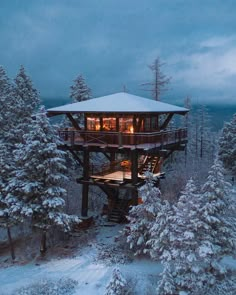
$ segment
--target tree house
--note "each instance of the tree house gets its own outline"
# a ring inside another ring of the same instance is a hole
[[[65,115],[71,123],[71,127],[60,129],[59,134],[64,143],[59,148],[68,149],[83,168],[83,175],[77,181],[82,184],[82,216],[87,216],[88,206],[89,185],[95,185],[101,188],[114,204],[120,203],[123,198],[123,206],[126,201],[134,205],[138,203],[138,188],[143,182],[145,178],[145,171],[150,170],[158,179],[162,177],[161,167],[164,160],[166,159],[175,151],[184,149],[187,142],[187,128],[169,128],[170,123],[174,115],[186,115],[189,110],[184,108],[125,93],[116,93],[114,94],[53,108],[47,110],[49,116]],[[104,156],[102,162],[97,162],[92,160],[93,153],[102,153]],[[125,197],[120,198],[120,195],[124,195],[125,190]]]

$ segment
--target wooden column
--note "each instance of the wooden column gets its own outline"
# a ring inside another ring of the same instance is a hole
[[[88,197],[89,187],[88,183],[83,183],[82,192],[82,209],[81,213],[83,217],[87,217],[88,207]],[[89,180],[89,152],[87,148],[85,148],[83,152],[83,179],[85,180]]]
[[[116,118],[116,132],[119,132],[119,118]]]
[[[87,116],[88,118],[87,114],[84,114],[84,130],[87,130]]]
[[[132,190],[132,203],[133,205],[137,205],[138,203],[138,192],[136,186],[138,182],[138,153],[136,149],[132,150],[131,151],[131,174],[132,184],[134,188]]]
[[[133,118],[133,128],[134,132],[137,132],[137,128],[136,119],[136,115],[134,115]]]
[[[100,117],[100,131],[103,131],[103,117]]]

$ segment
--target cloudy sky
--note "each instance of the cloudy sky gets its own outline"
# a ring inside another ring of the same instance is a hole
[[[0,0],[0,61],[12,79],[16,74],[20,65],[23,64],[43,97],[59,98],[69,96],[69,87],[76,76],[81,73],[85,76],[87,83],[92,89],[94,97],[121,91],[125,84],[130,93],[149,96],[151,95],[143,91],[139,85],[151,79],[151,73],[147,66],[158,56],[166,64],[163,68],[163,72],[172,77],[170,90],[161,96],[163,101],[177,100],[181,101],[187,96],[191,96],[194,102],[219,102],[236,104],[236,0],[231,0],[54,0]]]

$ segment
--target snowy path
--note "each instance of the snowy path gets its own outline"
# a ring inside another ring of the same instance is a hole
[[[59,279],[63,277],[77,280],[79,284],[75,294],[86,295],[100,295],[104,294],[105,287],[110,279],[112,270],[116,265],[108,266],[100,262],[94,262],[94,258],[96,257],[96,249],[94,245],[84,249],[82,255],[73,258],[59,259],[37,265],[33,264],[33,263],[21,266],[14,266],[0,270],[0,285],[1,283],[0,295],[4,290],[4,294],[9,294],[19,287],[28,285],[42,279]],[[159,274],[161,270],[160,264],[144,259],[138,259],[131,263],[118,266],[124,275],[134,277],[137,283],[136,288],[140,290],[140,294],[145,294],[144,290],[148,288],[147,283],[151,277]],[[97,239],[98,243],[103,243],[107,245],[114,243],[113,238],[118,228],[103,228]]]

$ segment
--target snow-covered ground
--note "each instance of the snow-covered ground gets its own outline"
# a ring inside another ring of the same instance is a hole
[[[23,286],[30,285],[43,279],[56,280],[62,278],[70,278],[78,281],[78,285],[74,294],[87,295],[100,295],[104,294],[105,288],[111,277],[112,270],[116,267],[116,264],[107,263],[106,258],[104,261],[97,259],[99,251],[103,248],[108,249],[114,247],[115,242],[114,239],[121,227],[121,225],[114,226],[102,226],[98,227],[98,232],[94,240],[81,250],[78,244],[78,254],[76,254],[71,258],[54,259],[47,262],[41,261],[37,263],[34,262],[24,265],[11,266],[0,270],[0,294],[16,294],[15,290]],[[155,289],[155,285],[157,281],[158,273],[159,275],[162,269],[161,264],[142,258],[135,258],[134,260],[127,263],[118,265],[123,275],[128,279],[132,278],[132,282],[138,294],[149,294],[151,288]]]
[[[73,257],[57,259],[35,261],[24,265],[15,265],[0,269],[0,295],[18,294],[16,290],[22,287],[30,286],[43,280],[56,281],[62,278],[66,279],[69,278],[77,281],[78,284],[73,294],[82,295],[104,295],[105,288],[111,277],[112,271],[117,265],[125,278],[129,280],[136,294],[144,295],[155,294],[155,289],[158,281],[158,277],[162,270],[162,266],[158,263],[145,258],[137,258],[124,264],[116,264],[113,262],[115,257],[103,255],[99,255],[104,249],[108,254],[110,249],[113,254],[112,250],[117,243],[115,238],[122,227],[120,224],[113,226],[98,226],[96,229],[97,234],[81,249],[81,245],[78,244],[78,248],[77,252],[73,253]],[[236,260],[231,257],[227,257],[223,261],[224,264],[236,270]]]

